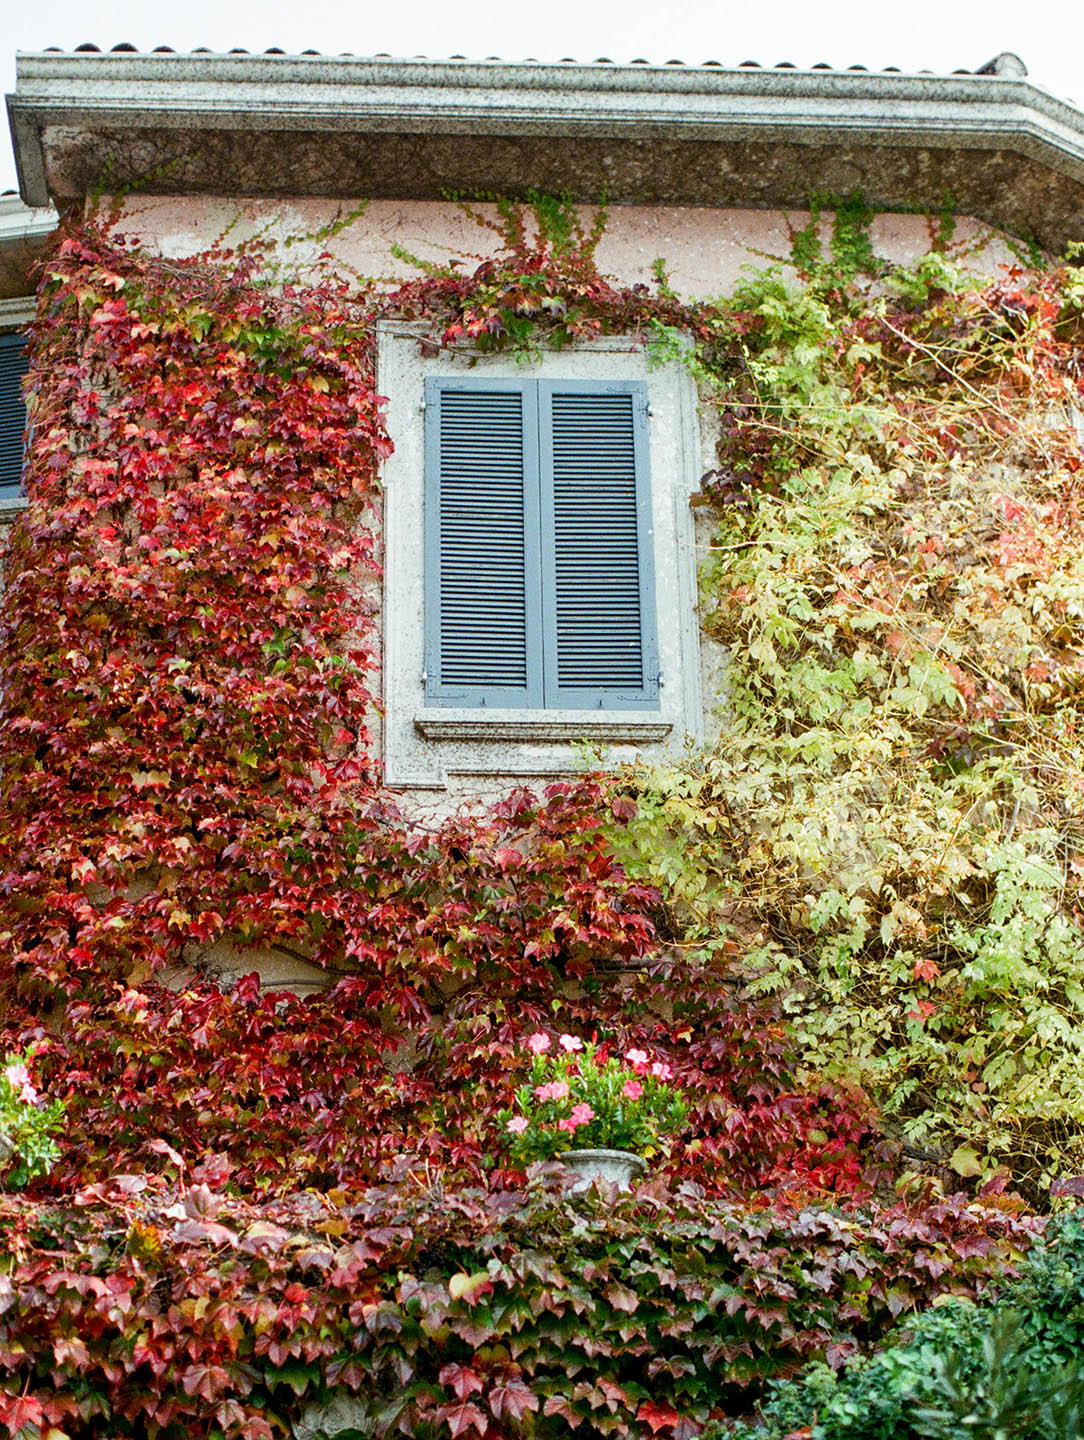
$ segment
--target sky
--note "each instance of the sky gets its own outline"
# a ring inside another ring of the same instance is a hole
[[[1056,95],[1084,103],[1084,9],[1078,0],[1033,0],[895,0],[738,0],[534,0],[383,0],[380,5],[317,0],[187,0],[160,8],[149,0],[0,0],[6,16],[0,23],[0,75],[5,93],[15,89],[15,53],[94,42],[104,50],[123,42],[148,50],[162,44],[177,48],[317,50],[326,53],[487,57],[629,61],[638,57],[663,64],[666,60],[775,63],[896,66],[906,71],[974,69],[1003,50],[1015,51],[1026,61],[1031,79]],[[15,168],[7,135],[0,148],[0,191],[15,187]]]

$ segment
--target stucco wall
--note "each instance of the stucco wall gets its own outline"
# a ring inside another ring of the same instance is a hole
[[[788,255],[792,233],[808,224],[809,212],[622,205],[612,207],[597,257],[601,269],[626,284],[652,283],[652,261],[664,258],[672,285],[681,294],[695,299],[729,292],[740,279],[743,265],[761,266]],[[317,241],[296,239],[312,235],[352,208],[349,202],[302,199],[277,201],[197,196],[173,197],[133,196],[124,203],[121,228],[174,257],[196,253],[228,231],[230,244],[257,233],[272,241],[295,241],[280,252],[284,261],[304,267],[324,246]],[[497,235],[475,223],[451,202],[377,200],[325,247],[348,269],[360,275],[403,279],[419,273],[391,252],[395,243],[423,260],[445,263],[462,258],[466,268],[496,251]],[[930,248],[931,230],[926,216],[885,213],[874,220],[871,235],[876,253],[897,263],[918,257]],[[1012,263],[1014,257],[1003,239],[982,222],[961,216],[953,238],[963,250],[965,266],[978,274],[994,274],[1000,265]],[[479,213],[493,215],[493,206],[478,205]]]

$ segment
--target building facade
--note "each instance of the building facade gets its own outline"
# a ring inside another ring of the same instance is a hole
[[[340,273],[398,283],[424,266],[484,264],[499,242],[448,196],[569,196],[589,220],[604,195],[609,217],[594,257],[623,286],[664,284],[692,300],[731,291],[751,266],[788,265],[795,234],[809,224],[812,197],[860,193],[874,214],[869,239],[877,256],[905,262],[926,252],[937,217],[951,207],[960,264],[990,278],[1027,248],[1056,254],[1084,233],[1084,115],[1028,83],[1017,57],[1002,56],[978,72],[947,77],[847,71],[595,64],[590,65],[120,52],[23,55],[9,105],[22,197],[0,200],[0,520],[19,514],[18,456],[22,443],[20,331],[31,313],[27,274],[49,242],[51,211],[113,192],[121,229],[166,258],[198,254],[222,235],[259,237],[301,274],[326,250]],[[680,356],[660,361],[640,337],[608,336],[540,354],[533,363],[428,343],[418,322],[387,320],[379,327],[377,377],[392,442],[375,518],[384,577],[370,598],[380,615],[378,753],[387,783],[413,805],[440,810],[592,764],[673,759],[726,724],[726,653],[698,625],[696,491],[715,458],[714,420]],[[493,199],[473,205],[492,219]]]

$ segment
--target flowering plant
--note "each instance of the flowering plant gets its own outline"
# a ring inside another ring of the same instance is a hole
[[[538,1031],[526,1040],[533,1058],[530,1080],[515,1092],[516,1111],[504,1110],[497,1117],[508,1139],[512,1160],[522,1164],[555,1157],[572,1148],[616,1148],[650,1156],[683,1124],[689,1107],[682,1094],[671,1084],[672,1070],[665,1061],[653,1060],[643,1049],[629,1049],[620,1060],[605,1047],[583,1042],[577,1037],[563,1033],[554,1052],[550,1035]]]
[[[0,1072],[0,1182],[11,1188],[21,1187],[38,1176],[46,1174],[61,1154],[52,1136],[59,1130],[64,1111],[63,1101],[45,1102],[34,1085],[28,1067],[33,1055],[32,1048],[21,1056],[7,1056]]]

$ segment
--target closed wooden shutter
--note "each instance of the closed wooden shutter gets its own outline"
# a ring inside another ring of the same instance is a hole
[[[26,410],[22,392],[22,380],[27,370],[25,337],[17,332],[0,333],[0,497],[18,494],[23,463]]]
[[[518,707],[542,705],[541,676],[537,663],[541,642],[539,580],[537,565],[538,501],[536,413],[524,382],[488,383],[429,380],[426,389],[427,453],[426,522],[427,696],[441,703]]]
[[[646,386],[641,382],[503,380],[431,379],[426,384],[426,696],[434,704],[501,708],[657,708],[659,682],[654,607],[651,512],[648,472]]]
[[[654,613],[650,499],[647,482],[647,414],[645,386],[629,383],[608,385],[539,382],[544,586],[547,592],[545,637],[548,705],[614,708],[654,703],[658,695]]]

